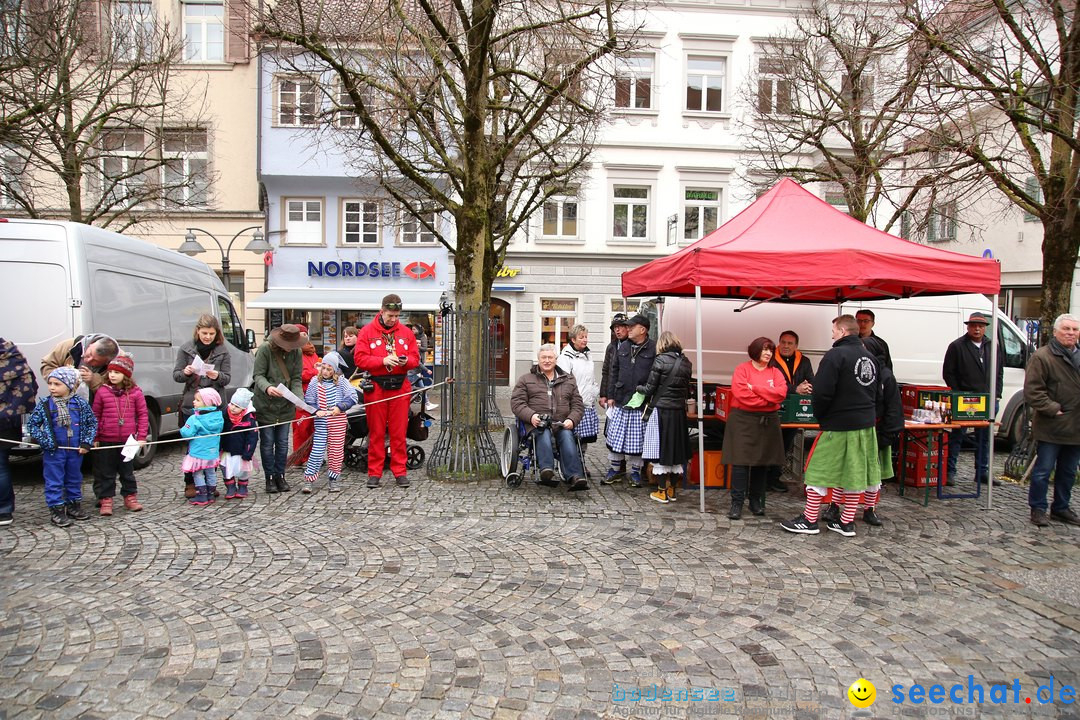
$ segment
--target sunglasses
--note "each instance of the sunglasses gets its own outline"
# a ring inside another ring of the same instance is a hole
[[[402,303],[387,303],[383,305],[383,309],[390,310],[402,310]]]

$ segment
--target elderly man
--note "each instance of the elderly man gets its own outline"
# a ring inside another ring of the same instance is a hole
[[[562,472],[569,490],[584,490],[588,488],[573,430],[583,417],[584,406],[573,375],[556,366],[556,347],[552,344],[543,344],[538,351],[537,362],[528,373],[519,378],[511,394],[511,408],[516,417],[536,429],[534,434],[536,458],[540,471],[540,485],[557,486],[558,482],[555,476],[552,434],[558,444]]]
[[[979,393],[989,393],[991,356],[991,341],[985,337],[988,320],[982,313],[972,313],[966,324],[967,332],[948,346],[944,357],[942,375],[947,385],[954,390]],[[986,483],[990,480],[989,457],[991,429],[987,428],[975,428],[975,472],[976,482]],[[948,447],[947,472],[946,485],[954,485],[958,458],[966,429],[956,429],[951,432]],[[997,352],[996,375],[996,399],[1000,399],[1002,391],[1004,363],[1004,349],[999,345]],[[994,485],[1000,484],[1000,480],[994,479]]]
[[[787,381],[789,395],[794,393],[806,395],[811,393],[814,373],[811,361],[798,350],[799,337],[794,330],[785,330],[779,336],[776,353],[770,361],[771,365],[781,370]],[[781,479],[782,471],[781,466],[774,466],[769,469],[767,477],[767,490],[785,493],[788,489]],[[798,429],[789,428],[782,430],[785,455],[790,455]]]
[[[1080,458],[1080,355],[1077,344],[1080,337],[1080,319],[1070,314],[1061,314],[1054,322],[1052,339],[1034,353],[1027,365],[1024,390],[1025,401],[1032,410],[1032,433],[1037,445],[1037,455],[1031,475],[1028,502],[1031,509],[1031,522],[1040,527],[1048,525],[1047,500],[1049,477],[1054,474],[1054,497],[1049,516],[1068,524],[1080,525],[1080,517],[1069,508],[1071,492]]]
[[[92,395],[104,382],[108,364],[119,355],[119,347],[114,339],[104,334],[92,333],[59,342],[41,362],[41,377],[47,377],[51,372],[59,367],[66,366],[75,368],[81,382],[87,386]]]
[[[818,520],[821,502],[831,488],[835,497],[837,492],[843,492],[843,508],[840,520],[828,520],[827,528],[846,537],[855,536],[854,517],[861,493],[880,484],[881,477],[876,432],[876,413],[882,392],[877,365],[860,340],[856,320],[850,315],[841,315],[834,320],[832,330],[833,346],[821,360],[813,386],[813,406],[822,431],[812,448],[805,475],[807,493],[804,514],[782,524],[783,529],[792,533],[819,534]]]

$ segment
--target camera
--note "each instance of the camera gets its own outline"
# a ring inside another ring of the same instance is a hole
[[[539,414],[539,424],[536,429],[543,430],[550,429],[552,425],[552,417],[548,414]]]

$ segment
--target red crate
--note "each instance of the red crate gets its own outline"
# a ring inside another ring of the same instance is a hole
[[[902,404],[906,415],[910,416],[913,409],[922,406],[919,402],[920,395],[925,392],[937,392],[950,390],[947,386],[905,384],[901,384],[900,389]]]
[[[938,485],[938,455],[941,454],[941,471],[945,472],[947,467],[948,453],[947,439],[943,435],[938,445],[932,452],[928,451],[926,440],[909,439],[905,446],[904,455],[902,459],[904,480],[905,485],[919,488],[934,487]]]
[[[730,413],[732,394],[732,388],[729,386],[718,386],[715,388],[716,396],[716,416],[722,420],[726,421]]]

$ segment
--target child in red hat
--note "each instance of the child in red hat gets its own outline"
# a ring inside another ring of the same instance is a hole
[[[143,509],[137,498],[137,486],[132,460],[125,461],[122,455],[122,447],[130,435],[142,445],[146,442],[148,430],[148,413],[144,394],[133,380],[134,360],[132,355],[121,353],[107,365],[106,380],[94,396],[92,408],[98,424],[93,465],[94,491],[102,516],[112,516],[118,474],[125,508],[133,513]]]

